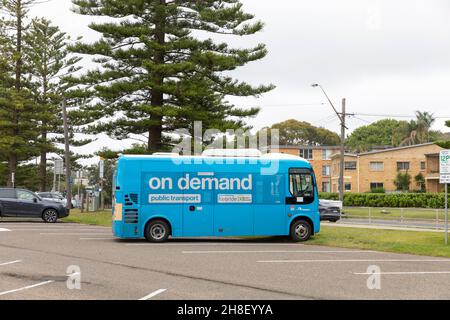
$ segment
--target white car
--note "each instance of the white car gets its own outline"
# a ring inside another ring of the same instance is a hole
[[[342,216],[343,203],[340,201],[328,200],[324,200],[320,199],[319,202],[319,209],[321,220],[321,221],[325,221],[336,222],[340,220]]]
[[[62,196],[62,195],[58,193],[47,192],[43,192],[41,193],[37,193],[40,197],[46,200],[54,201],[63,204],[65,207],[67,203],[67,199]],[[73,198],[72,201],[72,207],[77,207],[77,203]]]

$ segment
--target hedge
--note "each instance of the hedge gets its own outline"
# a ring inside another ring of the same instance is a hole
[[[391,194],[369,193],[345,193],[344,198],[344,206],[367,207],[391,207],[406,208],[410,207],[415,208],[432,208],[439,209],[445,207],[445,193],[407,193]],[[319,199],[338,200],[340,196],[336,193],[320,193]]]

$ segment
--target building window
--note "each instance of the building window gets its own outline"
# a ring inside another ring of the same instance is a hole
[[[421,163],[421,169],[422,171],[426,170],[426,163],[427,162],[423,161]]]
[[[344,187],[345,191],[351,191],[352,189],[352,184],[350,183],[345,183],[345,186]]]
[[[326,149],[322,150],[322,160],[331,160],[332,152],[332,150],[331,150]]]
[[[350,162],[345,162],[345,170],[356,170],[357,168],[357,162],[355,161],[348,161]]]
[[[301,157],[307,160],[312,160],[313,158],[313,150],[311,149],[300,149],[300,157]]]
[[[372,183],[370,183],[370,187],[371,191],[375,190],[376,189],[384,189],[384,183],[374,182]]]
[[[331,192],[331,186],[330,182],[322,182],[322,192]]]
[[[331,166],[329,165],[324,165],[322,168],[322,176],[330,176],[331,174]]]
[[[410,162],[397,162],[397,170],[402,171],[400,170],[405,170],[405,171],[410,169]]]
[[[384,171],[384,163],[382,162],[370,162],[370,170],[373,171]]]

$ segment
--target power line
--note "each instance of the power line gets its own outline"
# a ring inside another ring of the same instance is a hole
[[[270,104],[264,105],[262,104],[246,105],[248,107],[291,107],[310,106],[322,106],[326,104],[324,103],[305,103],[303,104]]]
[[[359,116],[372,117],[382,117],[401,118],[415,118],[416,116],[417,115],[412,115],[394,114],[377,114],[359,113],[358,113],[353,114]],[[439,119],[450,119],[450,116],[433,116],[434,118]]]

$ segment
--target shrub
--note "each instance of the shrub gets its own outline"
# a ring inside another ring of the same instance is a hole
[[[441,193],[404,193],[394,194],[378,193],[344,193],[344,205],[347,206],[370,207],[393,207],[406,208],[410,207],[419,208],[444,208],[445,204],[445,196]],[[339,195],[336,193],[320,193],[319,197],[322,199],[335,200],[339,200]]]
[[[383,188],[376,188],[372,189],[371,193],[386,193],[385,189]]]

